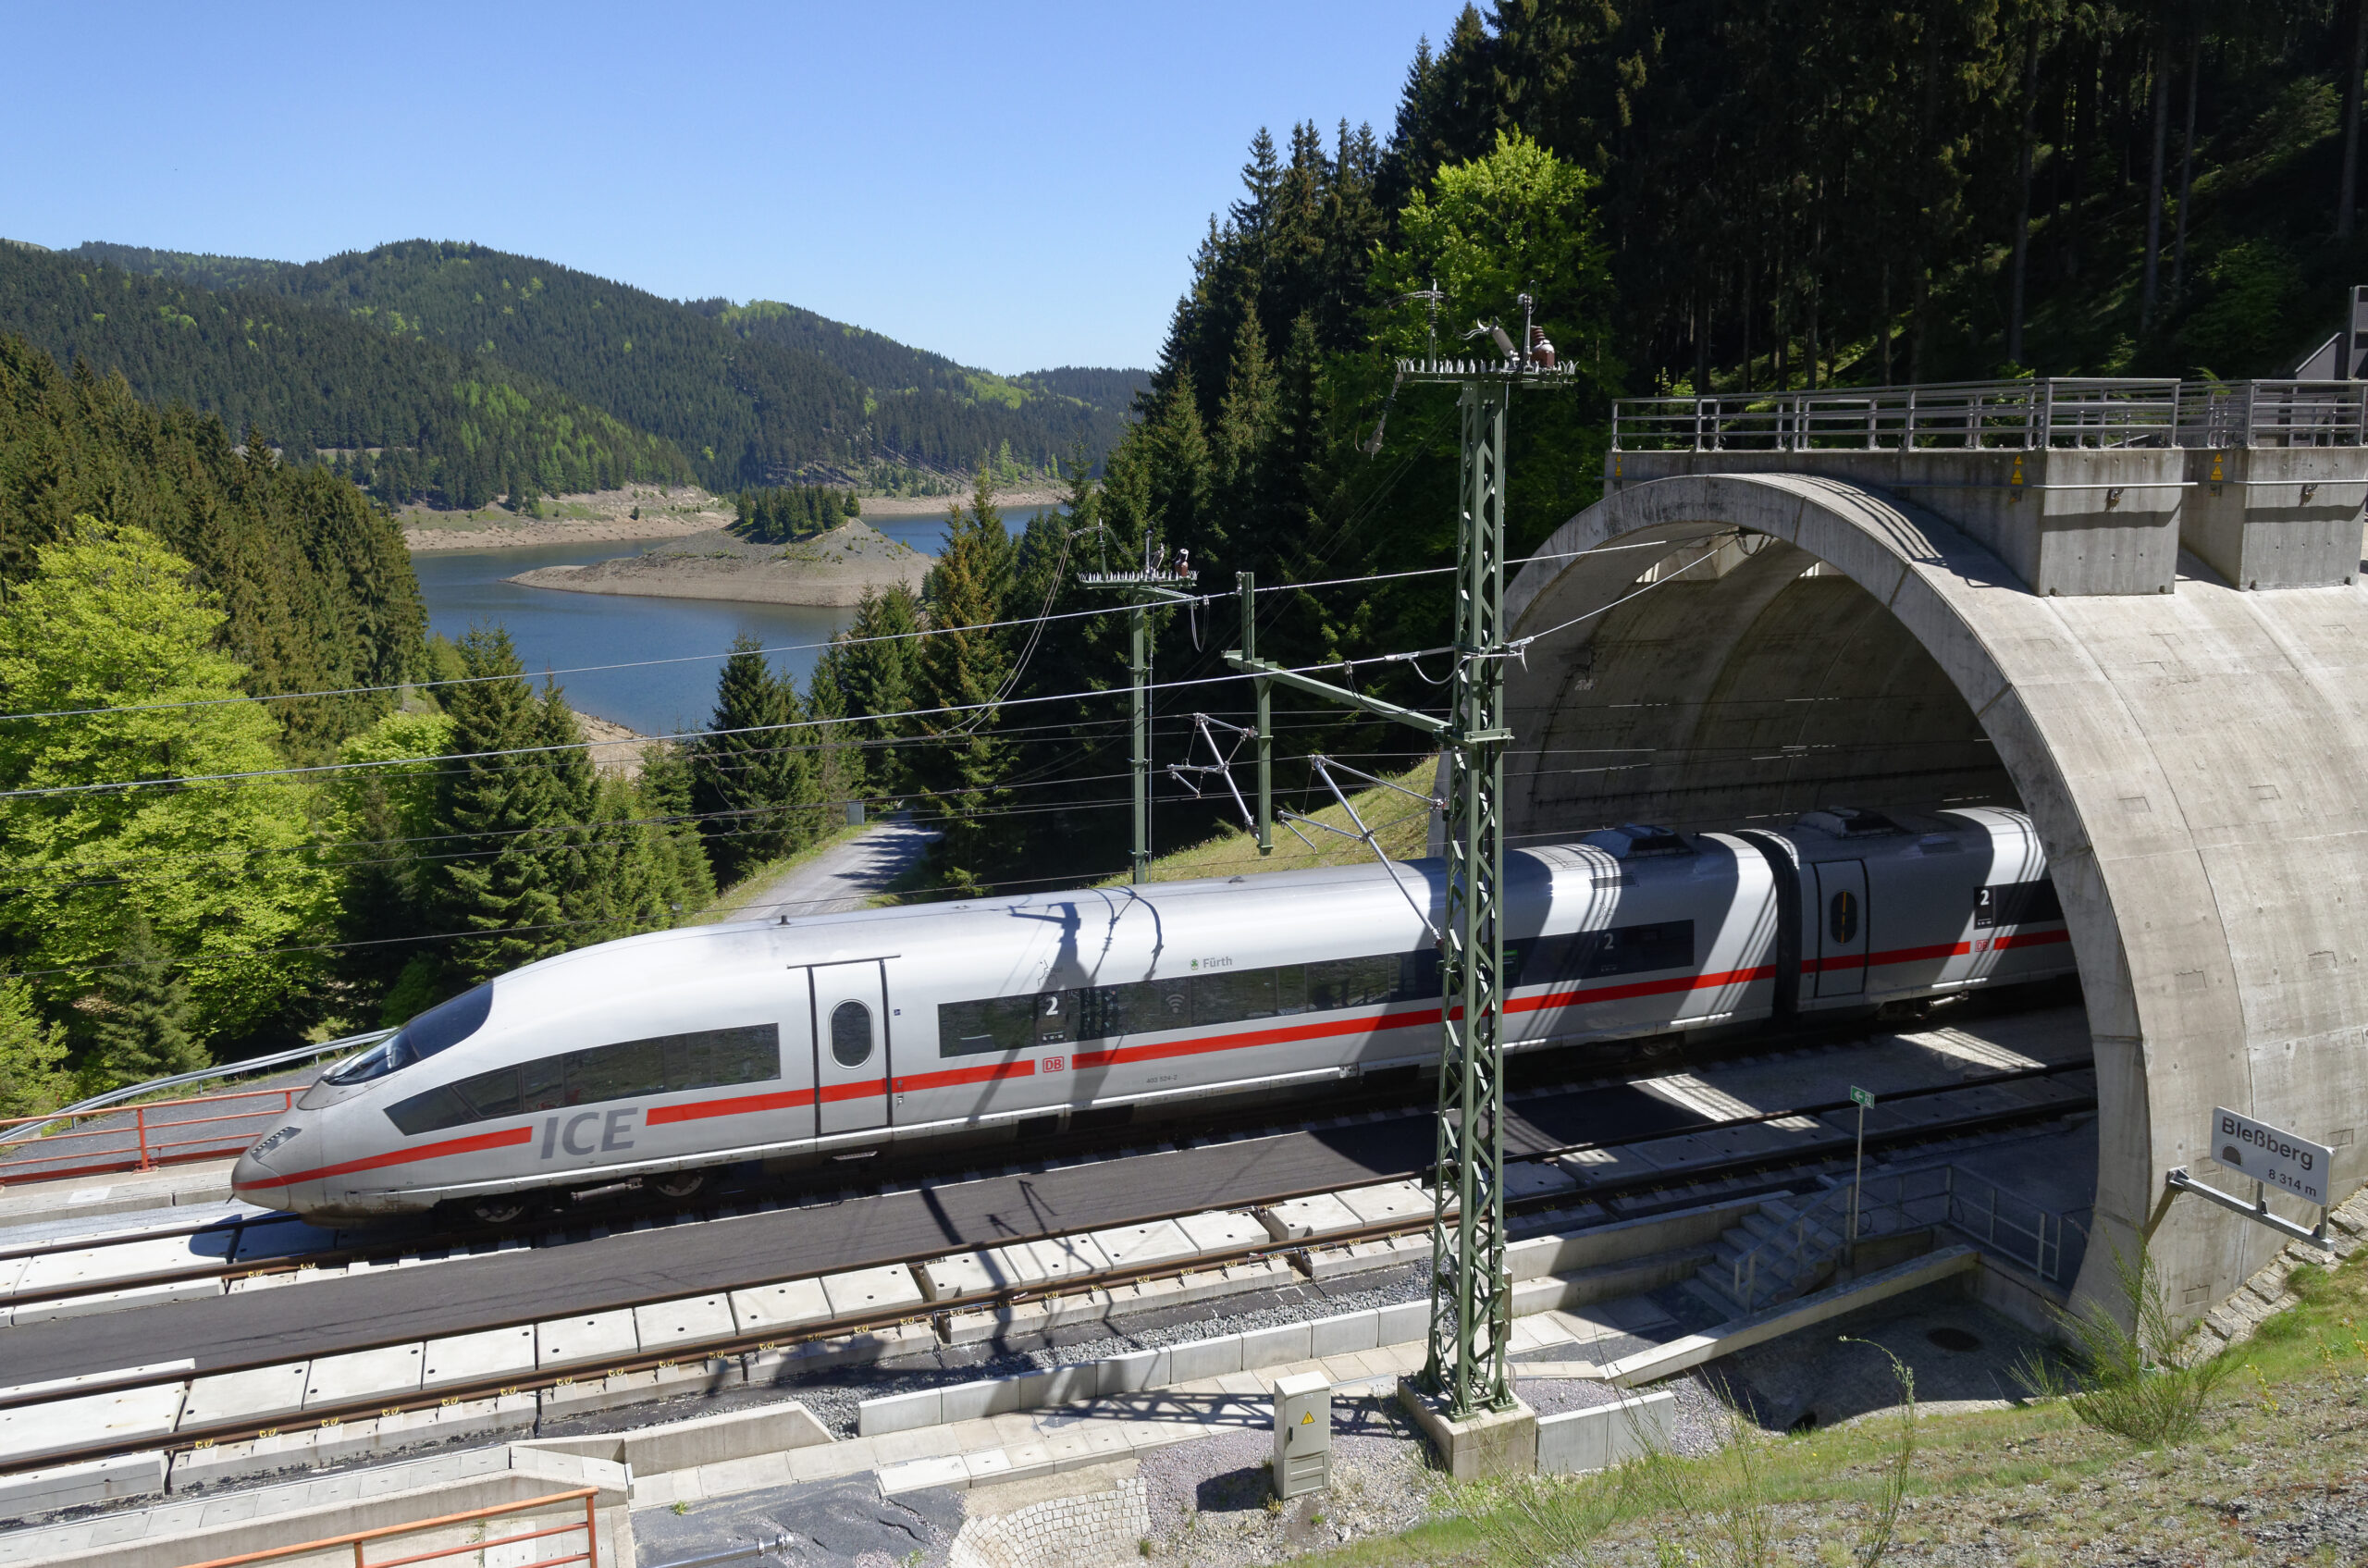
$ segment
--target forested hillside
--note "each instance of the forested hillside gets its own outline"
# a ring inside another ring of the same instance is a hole
[[[18,332],[60,362],[87,364],[102,376],[121,374],[139,397],[182,403],[218,417],[240,435],[255,426],[298,459],[315,449],[387,449],[376,488],[391,503],[424,498],[447,506],[475,507],[528,485],[549,493],[611,488],[631,479],[684,480],[690,467],[676,449],[510,366],[407,333],[384,331],[344,315],[250,289],[212,290],[67,253],[0,242],[0,330]]]
[[[877,479],[959,474],[1006,448],[1027,468],[1044,472],[1080,443],[1095,457],[1117,438],[1126,397],[1092,399],[988,375],[796,308],[767,302],[681,303],[551,263],[469,244],[411,241],[300,265],[86,243],[71,255],[199,284],[264,290],[547,382],[633,427],[659,436],[686,455],[701,482],[722,491],[796,478]]]
[[[2344,289],[2368,278],[2340,190],[2355,159],[2363,17],[2357,0],[2251,0],[2245,5],[2006,0],[1926,7],[1826,0],[1786,6],[1509,0],[1486,17],[1465,8],[1437,53],[1425,49],[1412,65],[1384,178],[1383,205],[1393,212],[1441,166],[1483,154],[1499,130],[1522,130],[1592,175],[1622,308],[1619,346],[1639,385],[1956,379],[2023,365],[2043,374],[2271,374],[2285,369],[2335,328]]]
[[[195,568],[197,586],[216,599],[227,615],[215,644],[246,669],[242,688],[256,695],[385,685],[420,676],[425,661],[425,616],[408,554],[392,522],[350,485],[320,467],[294,468],[274,461],[268,448],[240,452],[220,419],[179,406],[159,410],[138,399],[121,378],[96,375],[86,361],[68,372],[24,338],[0,332],[0,601],[33,573],[39,549],[68,537],[78,514],[152,532]],[[392,707],[391,696],[381,693],[273,704],[272,711],[287,744],[299,755],[315,756]],[[30,726],[0,722],[21,742]],[[0,711],[24,706],[0,692]]]
[[[1512,544],[1523,552],[1598,495],[1609,401],[1658,389],[1740,390],[2009,375],[2280,375],[2339,326],[2350,285],[2368,281],[2368,251],[2352,220],[2367,6],[2357,0],[2269,0],[2245,6],[2083,5],[2030,0],[1933,7],[1821,0],[1783,7],[1508,0],[1487,14],[1468,6],[1411,61],[1391,134],[1306,125],[1253,139],[1240,194],[1198,249],[1138,424],[1109,455],[1105,483],[1072,508],[1093,549],[1132,561],[1148,536],[1189,553],[1202,587],[1223,593],[1247,569],[1264,586],[1313,585],[1260,599],[1259,651],[1290,664],[1440,646],[1452,604],[1435,578],[1396,575],[1451,560],[1457,428],[1451,389],[1391,386],[1389,361],[1429,343],[1424,307],[1398,297],[1437,283],[1439,347],[1457,350],[1476,320],[1516,320],[1524,290],[1580,388],[1514,403],[1508,469]],[[1024,735],[973,722],[952,747],[914,720],[885,724],[876,754],[947,821],[945,886],[1124,864],[1123,736],[1105,700],[1027,708]],[[1079,611],[1055,636],[976,639],[933,685],[886,652],[852,648],[835,673],[850,712],[882,711],[915,690],[1008,689],[1032,698],[1116,685],[1125,667],[1117,621],[1053,578],[1064,544],[1042,525],[1011,550],[956,540],[919,613],[979,621]],[[1278,693],[1278,784],[1313,787],[1293,757],[1319,749],[1377,769],[1412,745],[1405,734]],[[1194,619],[1164,611],[1157,666],[1165,682],[1221,675],[1235,611],[1221,602]],[[1154,743],[1160,764],[1187,759],[1193,708],[1240,720],[1242,700],[1216,685],[1178,693]],[[1437,704],[1436,670],[1360,661],[1357,686],[1421,708]],[[1211,808],[1171,794],[1158,809],[1161,844],[1199,832]],[[892,631],[904,614],[885,607],[866,625]]]

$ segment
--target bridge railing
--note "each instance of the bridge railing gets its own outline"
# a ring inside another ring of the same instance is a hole
[[[1613,406],[1612,449],[1635,451],[2017,451],[2054,447],[2103,449],[2172,446],[2180,407],[2180,383],[2169,378],[2047,378],[2038,379],[1760,393],[1620,399]]]
[[[2368,444],[2368,382],[2332,380],[2252,380],[2233,382],[2190,381],[2180,384],[2177,441],[2182,447],[2213,448],[2355,447]]]
[[[399,1568],[430,1562],[466,1558],[475,1564],[500,1563],[530,1564],[536,1568],[561,1568],[569,1563],[598,1568],[598,1488],[587,1487],[504,1504],[487,1506],[412,1523],[354,1532],[200,1562],[192,1568],[252,1568],[261,1564],[332,1554],[358,1568]],[[365,1549],[383,1544],[415,1548],[425,1544],[409,1537],[461,1535],[461,1541],[391,1557],[369,1558]],[[487,1539],[493,1521],[518,1517],[528,1528]],[[691,1560],[701,1562],[731,1561],[745,1554],[731,1553]],[[555,1521],[535,1529],[535,1514]],[[580,1549],[566,1551],[573,1539],[580,1540]],[[572,1517],[580,1504],[582,1519]]]
[[[267,1120],[287,1112],[311,1084],[302,1083],[191,1097],[0,1121],[0,1133],[58,1123],[58,1129],[20,1142],[0,1143],[0,1186],[154,1169],[161,1167],[238,1155],[268,1129]]]

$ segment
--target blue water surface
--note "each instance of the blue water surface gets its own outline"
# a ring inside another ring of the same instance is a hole
[[[552,672],[575,708],[649,735],[699,727],[712,710],[718,670],[734,637],[745,632],[764,641],[776,665],[803,689],[824,644],[853,621],[855,611],[711,600],[583,594],[523,586],[504,580],[526,570],[548,565],[582,564],[639,550],[636,542],[613,540],[578,545],[425,553],[413,557],[433,631],[455,638],[477,625],[505,626],[531,674]],[[944,542],[944,519],[937,516],[874,519],[878,530],[933,556]],[[1015,534],[1024,528],[1036,509],[1006,511],[1005,521]]]

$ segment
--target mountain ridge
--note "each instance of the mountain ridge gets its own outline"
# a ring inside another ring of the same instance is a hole
[[[1116,440],[1144,371],[1064,368],[1007,378],[783,302],[677,301],[557,263],[467,242],[408,240],[303,263],[159,250],[94,241],[56,254],[202,288],[271,295],[361,321],[390,336],[438,343],[454,353],[494,361],[678,448],[699,481],[718,490],[804,478],[862,479],[876,488],[906,488],[968,472],[984,458],[1009,471],[1048,473],[1082,443],[1093,462]]]

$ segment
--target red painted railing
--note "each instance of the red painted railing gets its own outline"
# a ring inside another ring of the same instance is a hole
[[[61,1117],[0,1119],[0,1132],[34,1122],[63,1122],[65,1130],[0,1147],[0,1184],[154,1169],[171,1165],[238,1155],[268,1128],[258,1125],[267,1117],[287,1112],[309,1085],[300,1084],[113,1106]]]
[[[564,1556],[543,1556],[537,1545],[535,1556],[514,1559],[536,1568],[557,1568],[565,1563],[598,1568],[596,1488],[586,1488],[508,1504],[473,1510],[402,1525],[388,1526],[197,1563],[191,1568],[234,1568],[351,1548],[354,1568],[394,1568],[467,1554],[490,1554],[498,1549],[560,1537],[582,1535],[583,1549]],[[435,1530],[524,1512],[551,1511],[580,1500],[585,1513],[582,1521],[393,1558],[367,1559],[364,1550],[367,1545]]]

